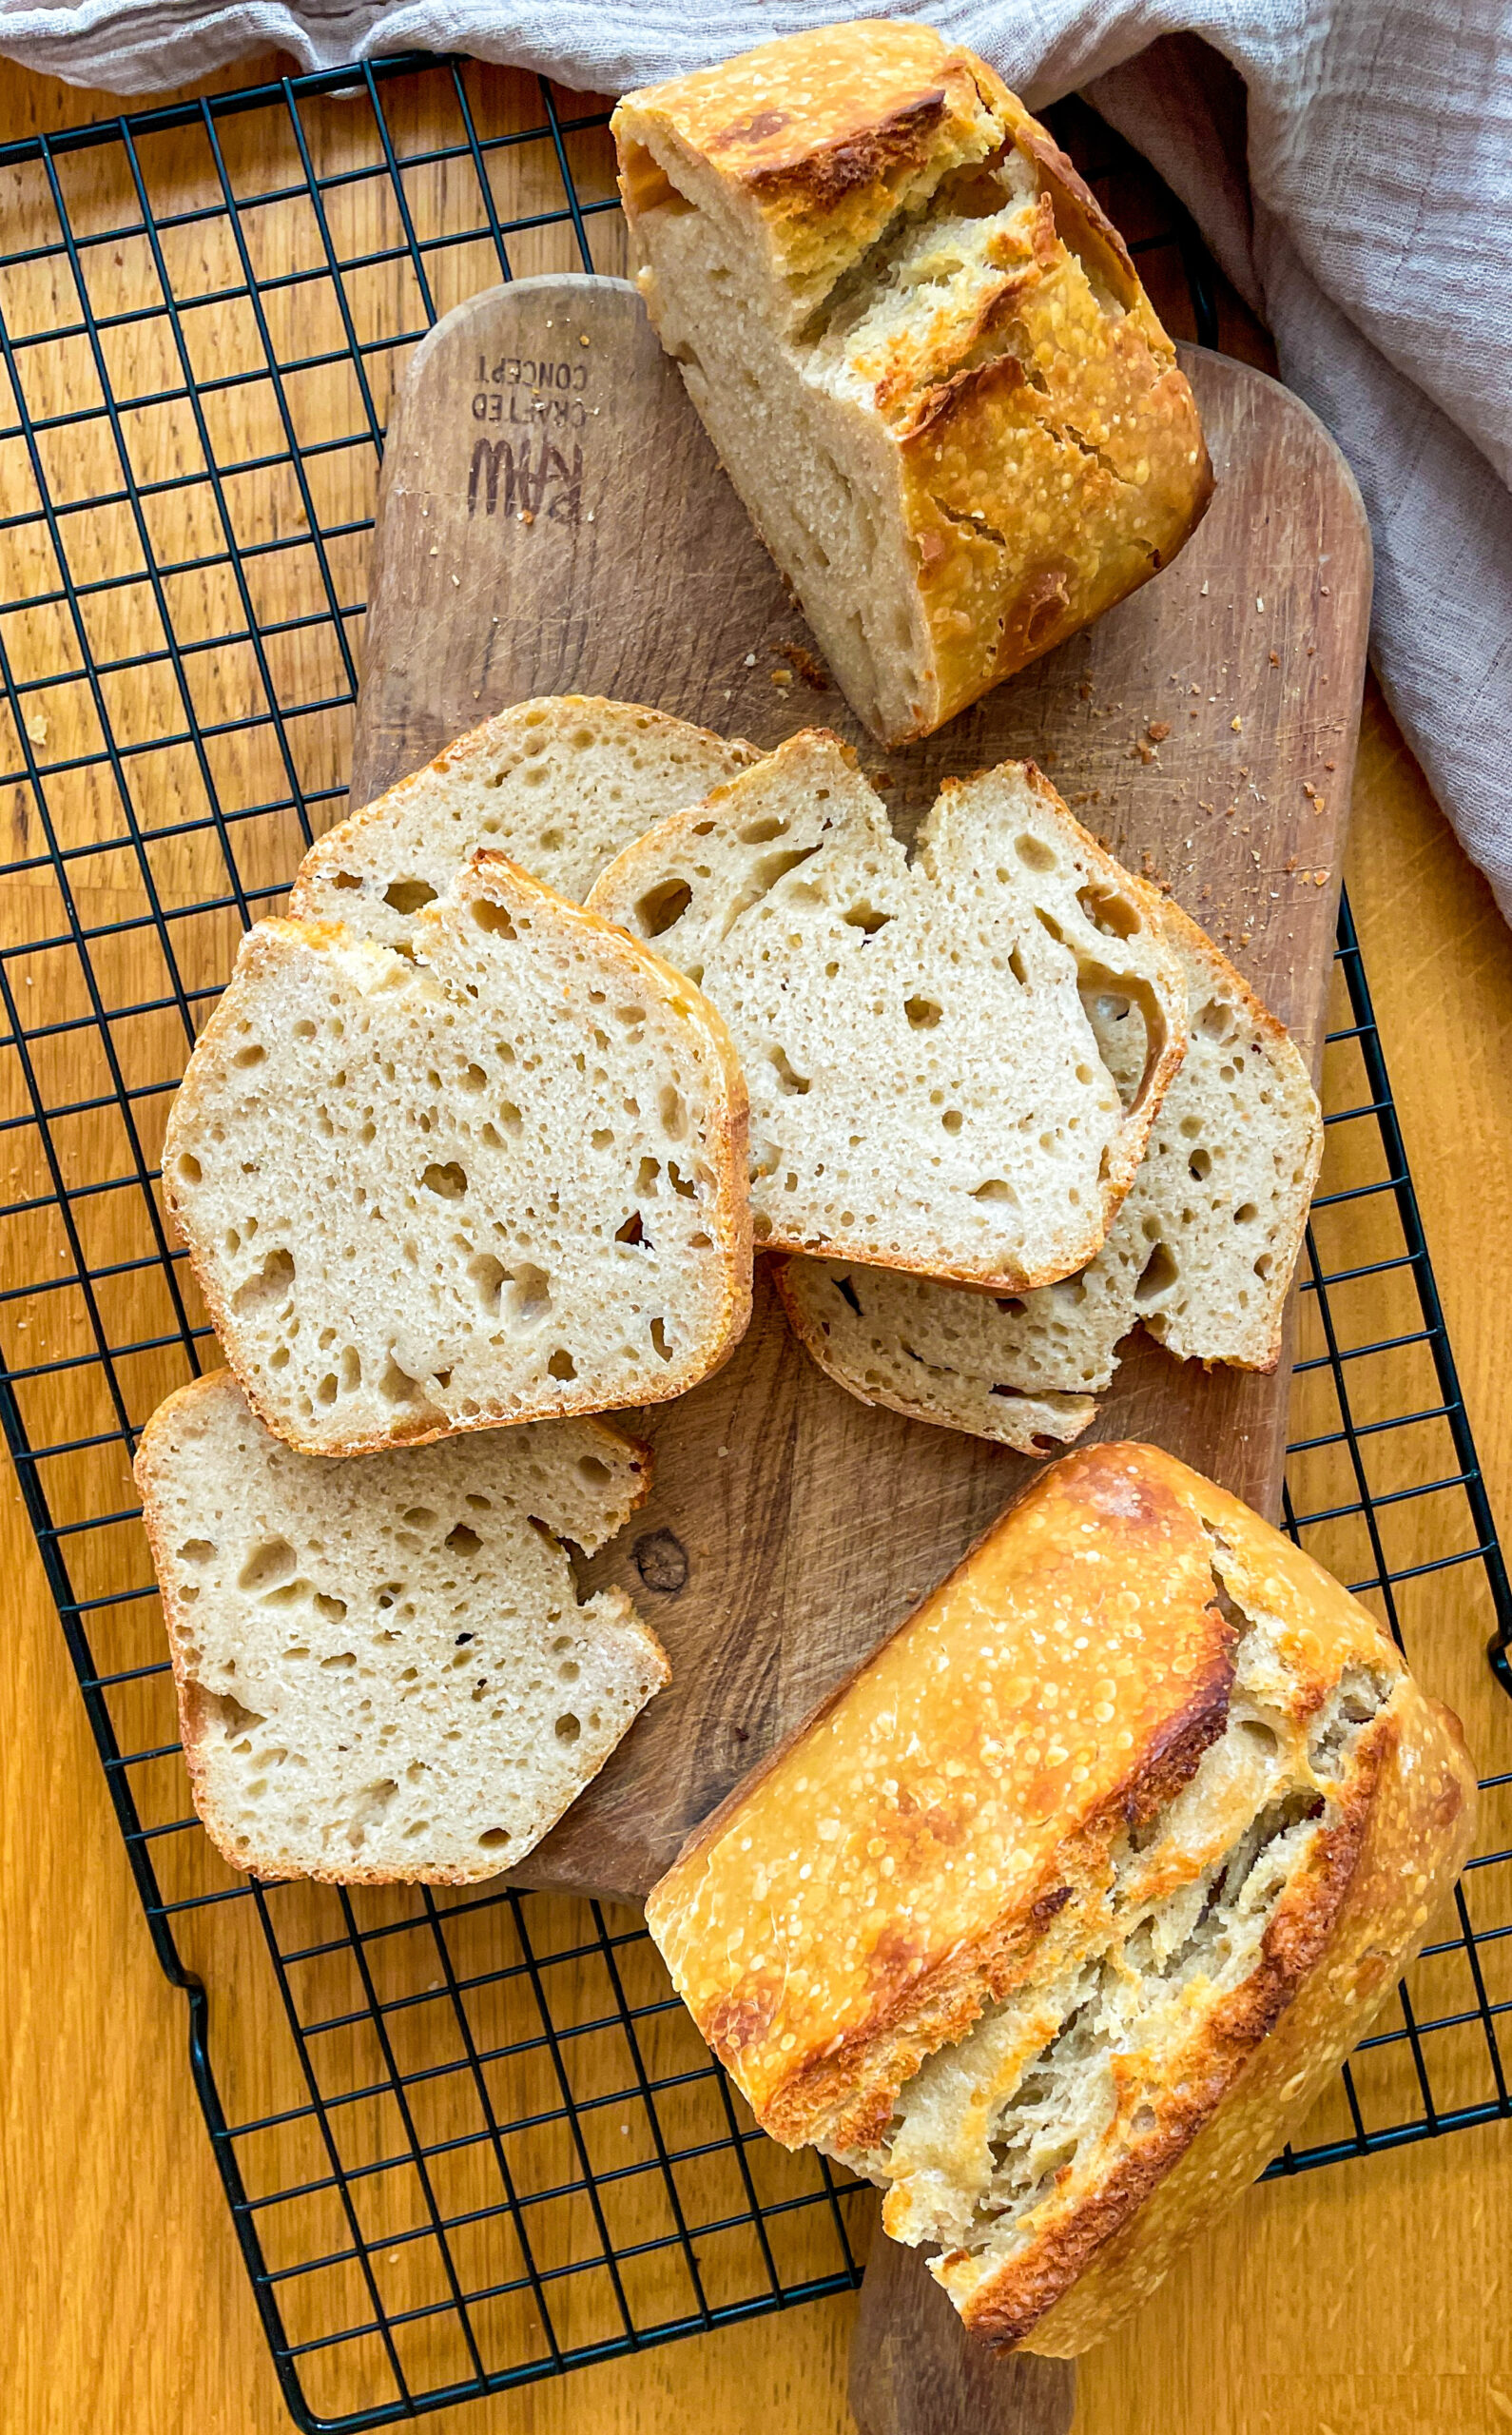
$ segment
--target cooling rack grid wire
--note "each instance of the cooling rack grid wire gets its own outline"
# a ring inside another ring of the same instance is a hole
[[[560,1896],[249,1886],[222,1865],[190,1816],[160,1625],[128,1467],[140,1424],[213,1350],[154,1189],[166,1103],[244,925],[279,902],[304,845],[342,808],[375,481],[390,399],[411,349],[441,311],[504,276],[625,265],[606,112],[511,71],[412,58],[245,88],[0,147],[0,765],[10,836],[0,1015],[7,1179],[0,1186],[0,1398],[6,1430],[161,1965],[187,1996],[191,2067],[285,2399],[299,2425],[356,2430],[854,2285],[871,2229],[870,2198],[823,2163],[767,2143],[696,2037],[636,1917]],[[1376,1607],[1449,1698],[1483,1684],[1488,1637],[1503,1673],[1512,1606],[1434,1287],[1357,943],[1344,909],[1325,1076],[1330,1146],[1308,1247],[1288,1491],[1289,1527]],[[1507,2113],[1497,2024],[1512,2001],[1512,1770],[1487,1782],[1484,1835],[1451,1923],[1276,2172],[1296,2172]],[[1202,251],[1168,196],[1081,110],[1061,128],[1126,222],[1162,310],[1211,342],[1216,327]]]

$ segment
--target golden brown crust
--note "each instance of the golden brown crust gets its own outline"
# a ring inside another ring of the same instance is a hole
[[[887,21],[861,20],[780,39],[692,74],[625,96],[612,122],[621,156],[621,190],[631,224],[662,195],[641,153],[649,138],[679,163],[704,162],[757,206],[775,266],[799,280],[820,273],[822,293],[838,260],[852,257],[880,236],[914,180],[932,181],[940,163],[981,159],[992,149],[997,132],[984,110],[968,54],[952,51],[930,27]]]
[[[1330,1860],[1333,1882],[1286,1922],[1274,1966],[1285,1992],[1269,2029],[1250,2036],[1235,2021],[1231,2062],[1213,2056],[1221,2081],[1200,2123],[1153,2193],[1114,2226],[1078,2275],[1047,2276],[1037,2303],[989,2284],[966,2313],[971,2328],[1000,2346],[1015,2343],[1047,2356],[1073,2356],[1117,2328],[1165,2275],[1176,2256],[1226,2210],[1291,2134],[1398,1981],[1473,1848],[1477,1786],[1457,1720],[1404,1677],[1389,1706],[1362,1738],[1358,1792]]]
[[[1113,1837],[1171,1799],[1224,1725],[1232,1632],[1212,1598],[1212,1553],[1186,1469],[1150,1448],[1101,1446],[1075,1453],[1038,1476],[952,1574],[807,1724],[698,1832],[648,1900],[648,1919],[695,2018],[774,2136],[852,2146],[924,2055],[957,2036],[1019,1976],[1040,1929],[1033,1909],[1051,1891],[1095,1878]],[[1348,1640],[1380,1648],[1371,1620],[1347,1600]],[[753,1908],[764,1922],[756,1954],[747,1948]],[[1100,1552],[1095,1568],[1083,1561],[1089,1530]]]
[[[194,1807],[203,1828],[229,1866],[262,1882],[286,1882],[286,1874],[251,1864],[236,1847],[232,1827],[221,1817],[210,1790],[204,1753],[205,1728],[214,1712],[204,1686],[188,1673],[184,1652],[190,1627],[181,1599],[157,1489],[156,1466],[160,1447],[170,1438],[176,1425],[200,1407],[225,1396],[241,1404],[248,1401],[229,1369],[200,1375],[169,1394],[154,1411],[142,1431],[132,1469],[143,1502],[142,1518],[158,1584],[174,1680],[183,1752]],[[337,1869],[319,1867],[300,1871],[300,1877],[331,1883],[378,1884],[407,1882],[463,1885],[498,1873],[496,1869],[429,1868],[422,1872],[381,1870],[354,1864]],[[585,1415],[575,1426],[594,1428],[619,1456],[630,1453],[634,1469],[634,1494],[627,1510],[633,1512],[650,1491],[653,1457],[649,1447],[594,1417]],[[662,1686],[671,1679],[669,1662],[656,1633],[637,1615],[625,1594],[614,1592],[660,1657]]]
[[[632,1409],[672,1398],[723,1367],[746,1331],[751,1310],[752,1247],[748,1187],[747,1101],[745,1077],[723,1020],[703,994],[649,946],[551,890],[500,852],[478,849],[455,886],[480,886],[499,898],[525,904],[536,921],[559,921],[593,932],[638,986],[649,986],[696,1028],[718,1072],[721,1105],[708,1140],[708,1159],[718,1177],[715,1209],[719,1239],[727,1245],[720,1311],[708,1356],[695,1380],[684,1374],[636,1381]],[[223,1295],[209,1247],[198,1239],[173,1192],[173,1160],[182,1132],[197,1116],[223,1047],[230,1048],[243,995],[256,985],[262,967],[293,946],[391,954],[354,940],[339,923],[275,918],[257,924],[241,943],[230,981],[196,1042],[167,1121],[162,1165],[165,1206],[184,1243],[216,1334],[249,1404],[267,1429],[300,1451],[342,1457],[425,1443],[466,1431],[548,1418],[587,1416],[607,1408],[586,1388],[580,1404],[567,1398],[506,1411],[486,1407],[475,1416],[423,1420],[338,1441],[301,1439],[284,1412],[269,1407],[255,1369],[243,1356],[241,1328]],[[423,959],[425,939],[444,919],[444,900],[416,916],[416,950]]]
[[[1278,1619],[1310,1702],[1319,1702],[1347,1662],[1401,1669],[1371,1617],[1329,1577],[1241,1505],[1153,1448],[1110,1445],[1076,1451],[1037,1477],[942,1586],[695,1835],[648,1901],[648,1917],[687,2001],[769,2129],[793,2140],[868,2069],[869,2050],[901,2035],[913,2049],[940,2019],[967,2021],[1005,1985],[1037,1900],[1095,1868],[1104,1838],[1171,1799],[1223,1724],[1231,1631],[1212,1601],[1215,1542],[1240,1602]],[[740,1958],[753,1881],[774,1954]],[[840,1960],[836,1934],[862,1916],[872,1940]],[[1081,1572],[1087,1525],[1100,1552],[1095,1573]]]
[[[1206,2019],[1163,2084],[1141,2082],[1139,2099],[1153,2125],[1082,2204],[1049,2226],[1017,2260],[976,2287],[961,2311],[970,2329],[995,2348],[1015,2348],[1143,2206],[1206,2126],[1262,2040],[1270,2034],[1328,1943],[1360,1855],[1383,1760],[1395,1748],[1396,1719],[1383,1716],[1372,1728],[1338,1805],[1339,1821],[1318,1840],[1306,1870],[1284,1895],[1262,1940],[1261,1957],[1254,1970]],[[954,2260],[940,2260],[940,2279],[948,2285]]]
[[[874,244],[907,216],[952,208],[950,181],[982,182],[1015,152],[1039,186],[1028,241],[993,239],[997,283],[972,289],[976,303],[912,312],[852,365],[850,382],[886,430],[896,455],[899,515],[929,635],[918,709],[879,720],[890,746],[931,732],[985,691],[1093,619],[1167,565],[1202,519],[1213,480],[1192,392],[1119,234],[1056,142],[982,62],[924,26],[861,21],[791,35],[689,77],[626,97],[614,116],[625,198],[653,318],[659,313],[651,214],[682,192],[720,211],[767,289],[761,308],[783,328],[801,329]]]
[[[1113,2161],[1069,2192],[1052,2180],[1007,2254],[952,2250],[934,2266],[970,2327],[995,2345],[1074,2353],[1116,2324],[1283,2140],[1395,1979],[1470,1849],[1476,1784],[1454,1721],[1420,1693],[1372,1617],[1311,1560],[1228,1494],[1152,1447],[1104,1446],[1077,1451],[1042,1475],[936,1595],[695,1836],[648,1904],[648,1919],[696,2017],[774,2135],[856,2154],[883,2141],[899,2089],[928,2054],[963,2036],[988,2000],[1050,1987],[1077,1955],[1078,1897],[1107,1888],[1116,1837],[1169,1805],[1227,1721],[1232,1632],[1227,1615],[1263,1619],[1270,1712],[1307,1745],[1309,1723],[1349,1678],[1372,1683],[1381,1703],[1324,1779],[1304,1771],[1320,1822],[1287,1871],[1253,1961],[1229,1994],[1191,2004],[1180,2042],[1154,2069],[1115,2058]],[[1070,1780],[1036,1784],[1022,1764],[1024,1734],[1075,1745],[1087,1715],[1098,1724]],[[1089,1708],[1090,1681],[1132,1621],[1145,1623],[1135,1678]],[[985,1830],[1000,1785],[1019,1824],[1014,1869]],[[921,1761],[940,1778],[927,1840],[911,1827]],[[1068,1581],[1082,1631],[1079,1678],[1058,1625]],[[949,1862],[978,1899],[975,1917],[940,1899]],[[1186,1884],[1192,1856],[1177,1852],[1178,1876],[1153,1880],[1142,1899]],[[818,1883],[826,1816],[843,1863]],[[1101,1765],[1106,1745],[1125,1746],[1122,1782]],[[960,1727],[968,1704],[982,1720],[975,1745]],[[955,1601],[950,1636],[929,1627]]]

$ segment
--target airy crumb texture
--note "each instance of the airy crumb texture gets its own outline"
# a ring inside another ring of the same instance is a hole
[[[752,1198],[756,1239],[769,1249],[805,1249],[1013,1289],[1066,1275],[1093,1256],[1137,1166],[1149,1125],[1182,1055],[1181,983],[1145,892],[1077,825],[1034,766],[1013,764],[941,791],[910,862],[849,750],[824,730],[804,730],[710,799],[628,848],[595,885],[590,906],[669,956],[722,1009],[743,1060],[751,1104]],[[1091,1009],[1111,992],[1142,1010],[1146,1056],[1125,1089],[1101,1054]]]
[[[1098,1256],[1082,1273],[1026,1295],[996,1297],[878,1269],[798,1259],[777,1264],[776,1281],[796,1335],[826,1373],[859,1398],[1032,1452],[1077,1434],[1095,1416],[1090,1393],[1111,1383],[1119,1343],[1139,1321],[1177,1356],[1269,1371],[1279,1357],[1284,1312],[1324,1144],[1321,1110],[1296,1045],[1199,928],[1173,906],[1162,906],[1162,930],[1186,972],[1188,1053],[1153,1121],[1142,1164]],[[1089,1007],[1104,1061],[1127,1092],[1136,1081],[1147,1055],[1144,1021],[1133,1001],[1107,994]]]
[[[773,2136],[816,2145],[882,2183],[887,2231],[940,2250],[932,2269],[973,2330],[996,2345],[1073,2353],[1114,2328],[1283,2142],[1420,1945],[1473,1843],[1477,1782],[1455,1720],[1420,1691],[1377,1620],[1323,1569],[1240,1503],[1154,1447],[1126,1444],[1082,1449],[1043,1471],[938,1590],[695,1835],[647,1901],[648,1923],[698,2025]]]
[[[620,1591],[579,1603],[565,1538],[591,1553],[620,1528],[647,1490],[649,1453],[595,1421],[550,1422],[340,1463],[291,1451],[261,1425],[224,1371],[172,1395],[146,1425],[135,1467],[170,1638],[185,1757],[201,1821],[228,1861],[261,1878],[311,1877],[336,1882],[473,1882],[517,1865],[602,1766],[645,1704],[670,1678],[663,1648]]]
[[[632,255],[648,310],[733,482],[801,604],[854,711],[888,744],[933,731],[967,703],[1149,579],[1178,552],[1207,507],[1212,477],[1191,390],[1119,236],[1070,162],[987,65],[924,26],[866,20],[802,31],[621,101],[613,119]]]
[[[355,935],[399,947],[411,942],[415,914],[444,893],[477,847],[498,850],[570,901],[582,901],[599,871],[632,839],[711,790],[758,758],[753,749],[637,704],[567,695],[531,700],[514,706],[454,743],[431,764],[327,832],[306,854],[289,900],[290,916],[341,921]]]
[[[659,1401],[689,1388],[727,1355],[749,1319],[750,1259],[744,1083],[721,1021],[698,991],[651,954],[551,893],[499,855],[480,854],[417,921],[408,953],[352,938],[340,925],[273,920],[245,938],[231,983],[192,1056],[165,1140],[164,1184],[229,1360],[267,1426],[307,1451],[348,1454],[500,1423]]]

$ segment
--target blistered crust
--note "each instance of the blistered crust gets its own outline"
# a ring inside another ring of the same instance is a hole
[[[649,1898],[647,1918],[696,2021],[774,2136],[863,2147],[922,2056],[964,2031],[986,2004],[1021,1977],[1065,1896],[1098,1876],[1114,1837],[1168,1802],[1225,1725],[1233,1632],[1214,1600],[1212,1524],[1223,1539],[1234,1600],[1274,1617],[1299,1678],[1318,1704],[1350,1657],[1390,1666],[1396,1662],[1370,1617],[1302,1553],[1173,1458],[1146,1446],[1099,1446],[1073,1454],[1040,1476],[956,1571],[756,1779],[709,1821]]]
[[[621,193],[632,230],[641,212],[666,199],[667,181],[656,155],[681,166],[704,163],[755,209],[766,265],[798,304],[822,298],[841,271],[880,236],[898,209],[929,190],[944,168],[986,159],[1001,137],[982,98],[970,54],[950,50],[930,27],[865,19],[772,42],[681,79],[632,93],[622,101],[612,122],[621,151]]]
[[[1117,2329],[1161,2282],[1180,2253],[1224,2212],[1297,2128],[1416,1954],[1474,1844],[1477,1783],[1457,1720],[1404,1675],[1386,1708],[1364,1736],[1340,1804],[1343,1814],[1303,1883],[1287,1895],[1267,1936],[1263,1971],[1224,2010],[1194,2056],[1192,2091],[1159,2093],[1161,2121],[1146,2171],[1132,2170],[1129,2188],[1110,2188],[1050,2246],[982,2283],[961,2311],[971,2330],[998,2347],[1023,2347],[1042,2355],[1072,2357]]]
[[[682,310],[660,282],[657,210],[703,208],[738,263],[750,311],[790,341],[786,361],[799,381],[843,401],[857,464],[887,462],[877,494],[891,522],[886,582],[915,590],[924,646],[906,688],[854,705],[890,746],[930,732],[998,682],[1085,625],[1169,563],[1206,512],[1213,477],[1191,389],[1117,232],[1066,156],[987,66],[924,26],[862,21],[785,37],[688,78],[625,97],[613,118],[639,283],[657,327]],[[1013,162],[1037,194],[1028,222],[991,236],[979,278],[926,280],[875,347],[819,371],[828,308],[867,277],[899,232],[991,211],[1004,202],[1001,171]],[[760,530],[772,530],[749,468],[741,487]],[[824,640],[828,603],[804,602]],[[677,328],[667,340],[680,354],[690,334]]]

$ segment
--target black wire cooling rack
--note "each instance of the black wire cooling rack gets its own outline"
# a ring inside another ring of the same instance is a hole
[[[305,844],[342,806],[374,482],[394,380],[427,325],[466,294],[523,271],[624,268],[605,115],[512,72],[413,58],[259,86],[0,147],[0,789],[10,828],[0,1061],[8,1159],[0,1409],[160,1963],[187,1997],[192,2073],[284,2396],[300,2426],[361,2429],[855,2285],[872,2219],[866,2195],[819,2160],[768,2144],[695,2036],[636,1918],[561,1897],[249,1886],[223,1867],[190,1817],[159,1620],[127,1466],[139,1428],[160,1396],[198,1368],[207,1332],[161,1218],[155,1161],[168,1099],[242,926],[280,896]],[[1458,1388],[1348,908],[1344,909],[1325,1081],[1330,1148],[1308,1242],[1287,1504],[1292,1530],[1384,1613],[1435,1689],[1485,1715],[1487,1634],[1504,1685],[1512,1601]],[[1508,2113],[1497,2023],[1512,2002],[1512,1769],[1486,1781],[1485,1835],[1446,1928],[1278,2172],[1296,2172]],[[1159,302],[1212,343],[1217,326],[1194,234],[1141,170],[1080,111],[1062,128],[1134,235]]]

